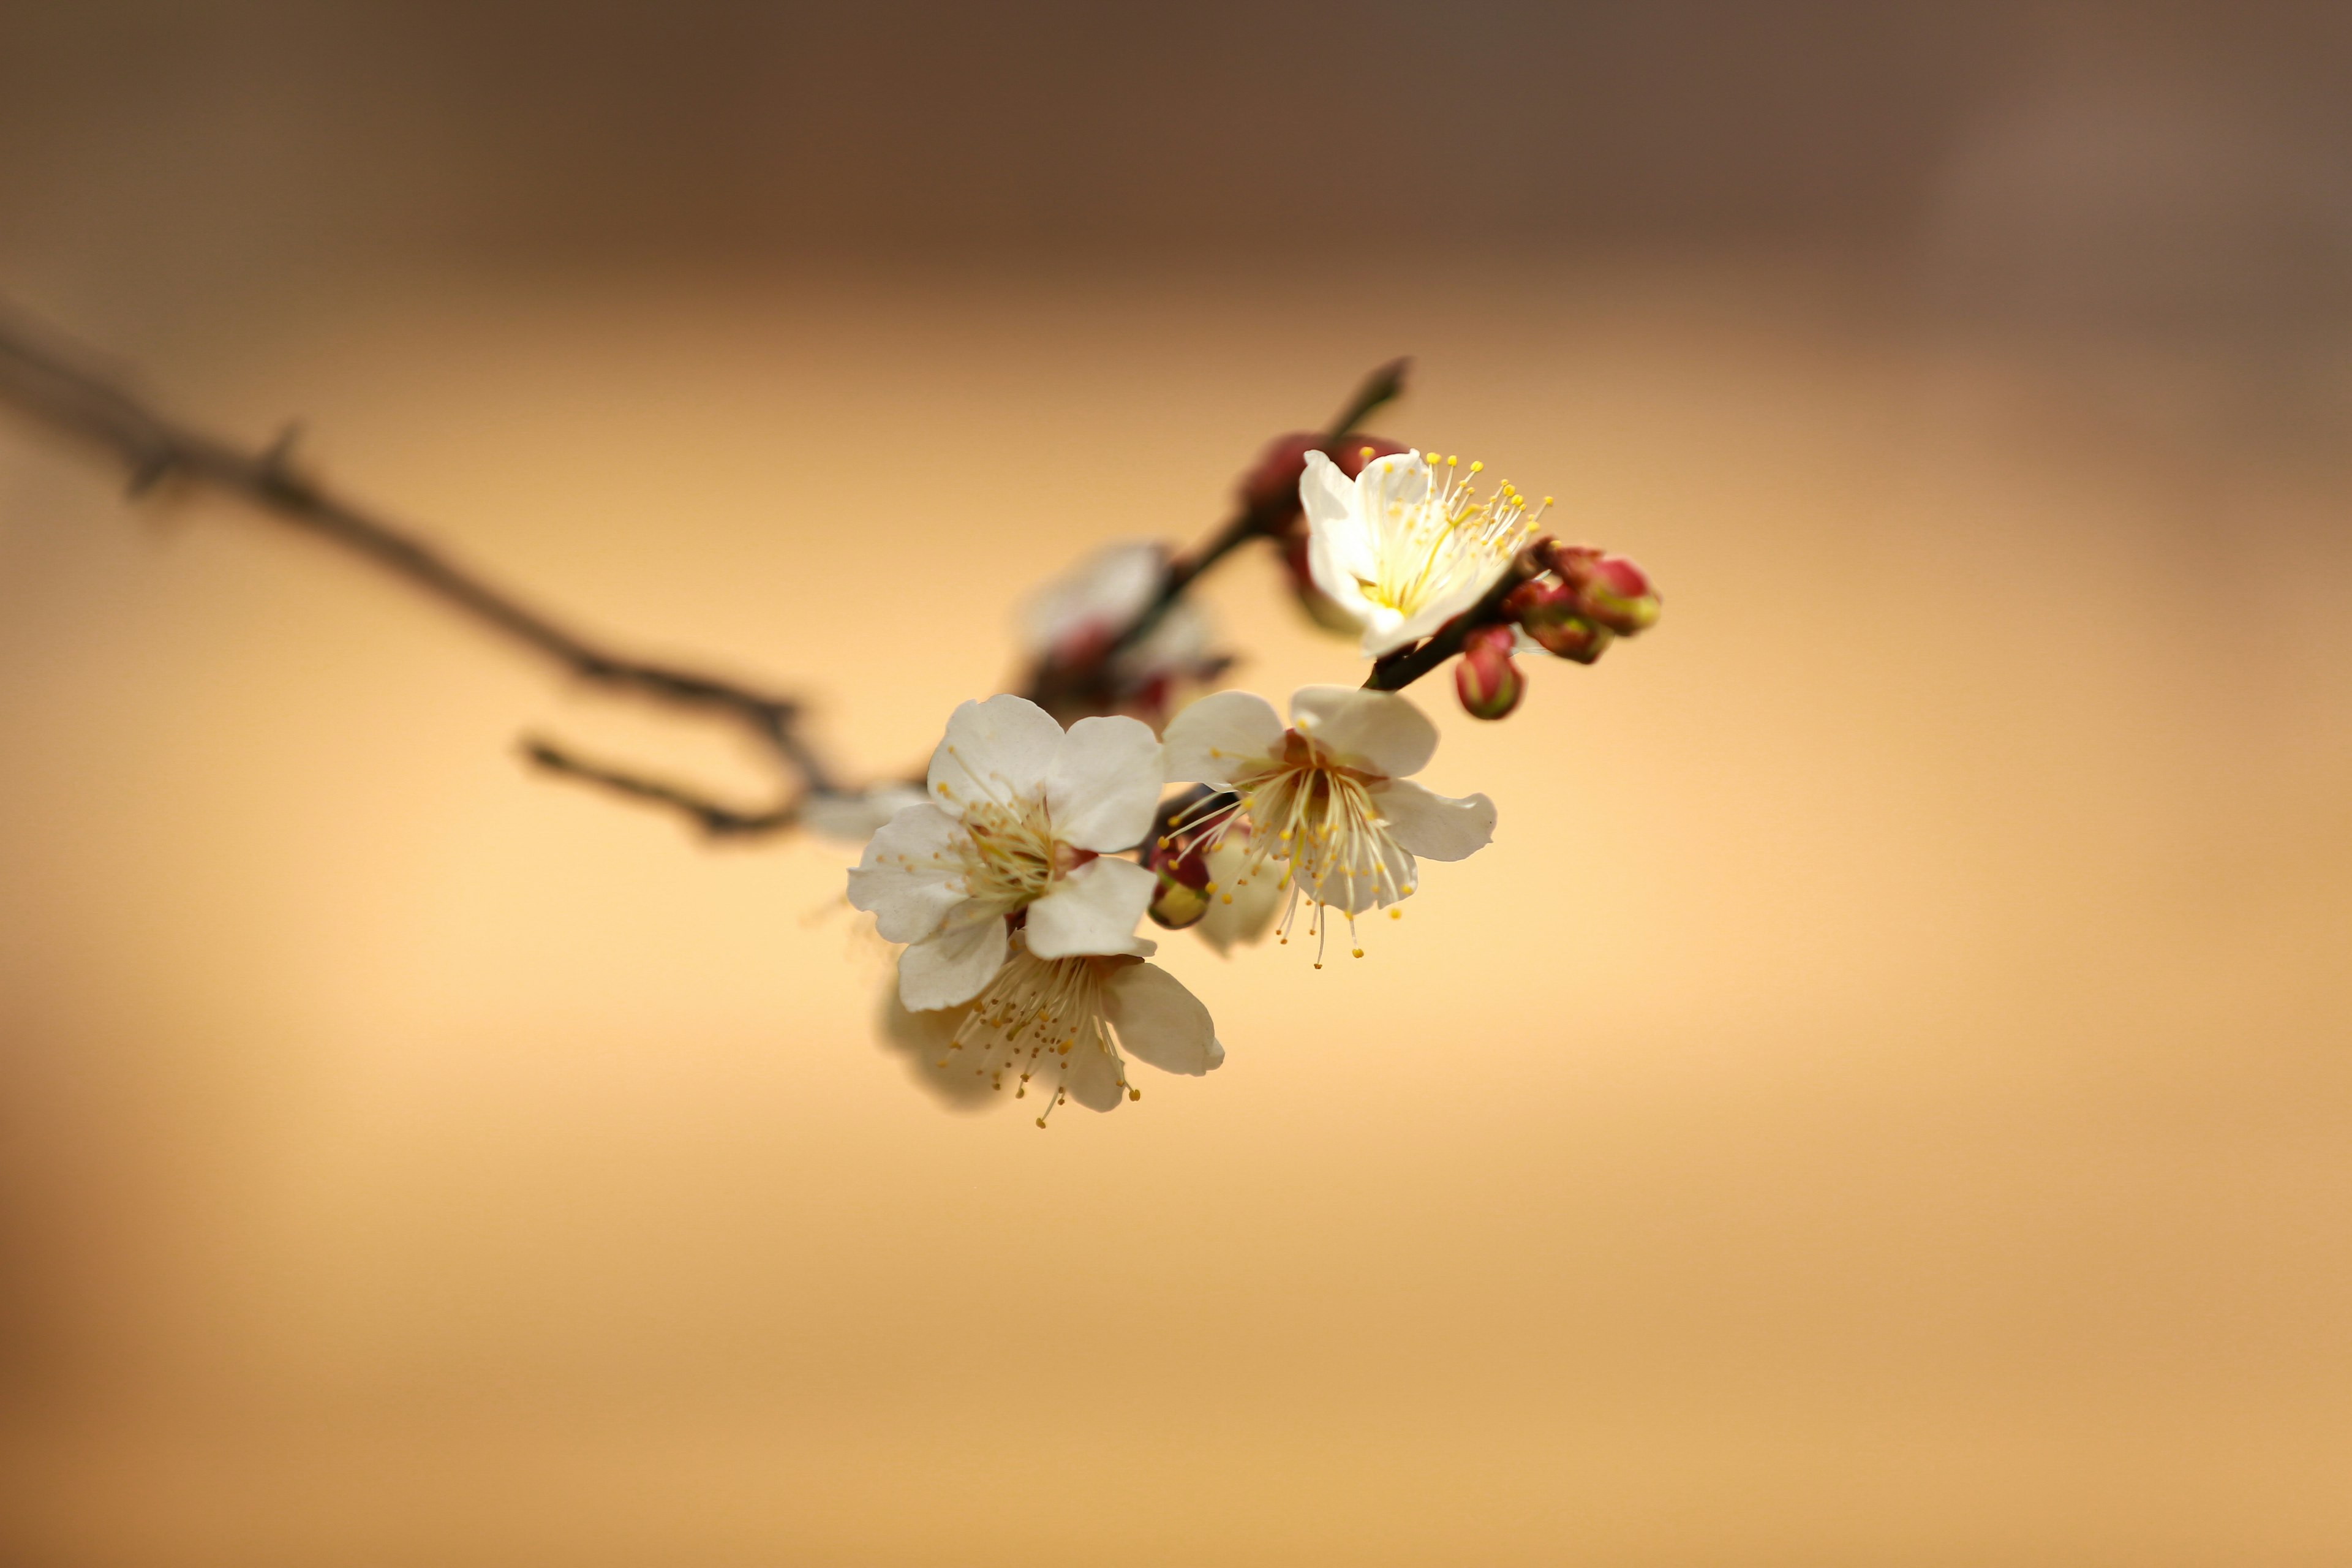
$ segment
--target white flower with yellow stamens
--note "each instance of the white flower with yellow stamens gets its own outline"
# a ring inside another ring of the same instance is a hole
[[[1373,658],[1419,641],[1475,605],[1503,576],[1517,552],[1535,535],[1535,521],[1551,498],[1533,507],[1507,482],[1492,496],[1480,500],[1471,479],[1484,465],[1474,461],[1464,473],[1458,458],[1411,453],[1376,458],[1352,481],[1322,452],[1308,452],[1299,491],[1309,526],[1308,568],[1318,589],[1361,625],[1363,654]]]
[[[1152,872],[1115,854],[1133,847],[1149,833],[1163,780],[1161,749],[1148,725],[1129,718],[1084,718],[1067,731],[1025,698],[1003,695],[958,707],[929,764],[928,801],[902,810],[876,833],[848,879],[851,904],[875,914],[885,939],[909,944],[898,965],[904,1005],[917,1010],[952,1006],[978,996],[1006,964],[1009,916],[1025,910],[1026,950],[1041,959],[1128,952],[1156,884]]]
[[[1169,777],[1221,785],[1232,793],[1183,827],[1221,848],[1246,824],[1245,853],[1234,881],[1253,888],[1266,875],[1278,875],[1287,893],[1276,929],[1286,942],[1300,901],[1348,917],[1401,902],[1417,885],[1416,856],[1437,860],[1463,859],[1490,841],[1497,814],[1486,795],[1446,798],[1409,781],[1432,758],[1439,737],[1433,726],[1408,700],[1396,693],[1318,685],[1295,693],[1287,728],[1265,699],[1244,692],[1211,693],[1177,714],[1165,733]],[[1310,934],[1328,935],[1328,925],[1310,917]],[[1219,900],[1234,889],[1219,881],[1210,889]]]
[[[1167,972],[1145,961],[1156,945],[1139,938],[1124,952],[1043,959],[1016,936],[1008,963],[969,1006],[908,1014],[902,1027],[925,1047],[936,1069],[955,1072],[967,1068],[998,1090],[1011,1083],[1015,1099],[1039,1092],[1047,1099],[1035,1121],[1040,1127],[1065,1099],[1102,1112],[1141,1095],[1129,1080],[1126,1056],[1171,1073],[1200,1076],[1220,1066],[1225,1056],[1206,1007]]]

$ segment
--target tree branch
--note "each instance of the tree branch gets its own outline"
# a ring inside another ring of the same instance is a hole
[[[834,774],[799,731],[799,701],[704,672],[622,655],[568,627],[414,535],[328,490],[292,465],[293,427],[257,453],[168,418],[79,353],[37,328],[17,312],[0,305],[0,396],[68,436],[96,446],[123,464],[133,497],[175,477],[235,495],[283,521],[362,556],[590,683],[659,701],[725,714],[742,723],[768,746],[810,793],[833,793],[839,787]],[[540,765],[601,781],[644,799],[665,800],[697,816],[712,833],[763,830],[789,823],[792,809],[762,814],[730,813],[663,785],[624,784],[621,776],[575,763],[554,749],[535,745],[526,751]]]
[[[528,760],[548,772],[583,782],[625,797],[676,810],[711,837],[746,837],[765,836],[794,826],[800,818],[801,801],[796,798],[766,811],[750,811],[724,805],[687,788],[586,761],[549,742],[527,737],[522,747]]]

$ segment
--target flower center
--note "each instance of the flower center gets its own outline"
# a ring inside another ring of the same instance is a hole
[[[1353,942],[1354,911],[1363,907],[1393,906],[1413,892],[1415,884],[1402,879],[1403,853],[1391,835],[1370,792],[1381,776],[1340,763],[1309,737],[1294,729],[1286,732],[1282,753],[1263,768],[1235,780],[1223,801],[1182,829],[1210,848],[1245,821],[1246,858],[1234,881],[1237,887],[1262,874],[1270,859],[1283,862],[1279,884],[1289,894],[1275,929],[1286,944],[1301,902],[1310,907],[1307,935],[1318,937],[1318,968],[1328,933],[1328,907],[1338,904],[1350,926],[1352,952],[1360,958],[1363,950]],[[1208,890],[1230,900],[1232,894],[1211,884]]]
[[[1490,497],[1480,498],[1471,478],[1485,467],[1475,460],[1463,474],[1456,456],[1441,462],[1433,455],[1424,459],[1430,485],[1421,500],[1407,503],[1394,494],[1407,469],[1399,469],[1369,501],[1374,515],[1367,519],[1378,542],[1376,576],[1357,579],[1367,600],[1406,619],[1469,583],[1490,575],[1527,542],[1550,497],[1530,509],[1525,497],[1507,481]]]
[[[967,804],[961,816],[966,832],[957,842],[963,863],[968,896],[1017,907],[1042,898],[1053,881],[1095,856],[1056,840],[1042,798],[1007,803],[990,800]]]

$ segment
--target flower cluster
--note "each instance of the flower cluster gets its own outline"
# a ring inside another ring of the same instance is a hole
[[[1553,499],[1531,500],[1508,482],[1481,490],[1483,466],[1380,440],[1292,437],[1275,442],[1243,484],[1244,513],[1210,549],[1188,562],[1150,543],[1108,547],[1033,597],[1024,616],[1032,696],[1003,694],[959,706],[930,761],[922,790],[886,785],[835,808],[847,830],[889,808],[849,877],[849,899],[896,944],[903,1028],[939,1068],[1045,1102],[1037,1124],[1068,1100],[1102,1111],[1139,1097],[1130,1061],[1181,1075],[1205,1075],[1225,1056],[1206,1007],[1155,960],[1140,922],[1196,932],[1219,953],[1265,936],[1310,939],[1321,970],[1337,925],[1360,958],[1359,918],[1400,909],[1419,889],[1422,862],[1463,860],[1492,841],[1497,811],[1485,794],[1448,797],[1414,782],[1437,751],[1439,730],[1401,689],[1452,659],[1465,711],[1492,721],[1514,711],[1526,689],[1516,657],[1536,650],[1583,664],[1657,620],[1660,601],[1646,574],[1624,558],[1557,542],[1539,529]],[[1294,693],[1286,716],[1260,695],[1208,689],[1229,664],[1185,587],[1221,555],[1250,537],[1276,543],[1312,617],[1354,637],[1370,668],[1361,686],[1311,685]]]

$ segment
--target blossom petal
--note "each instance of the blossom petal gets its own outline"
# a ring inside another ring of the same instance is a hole
[[[1424,767],[1437,748],[1438,733],[1431,721],[1401,694],[1333,686],[1303,687],[1293,697],[1291,709],[1294,724],[1336,757],[1367,772],[1391,778],[1409,776]]]
[[[1048,892],[1028,907],[1025,927],[1029,950],[1042,960],[1082,954],[1110,954],[1130,951],[1136,927],[1144,914],[1158,883],[1155,874],[1132,861],[1103,857],[1086,863],[1053,883]]]
[[[1376,537],[1359,510],[1357,486],[1321,451],[1308,451],[1300,483],[1300,499],[1308,521],[1308,567],[1316,586],[1355,618],[1361,620],[1374,608],[1362,592],[1362,584],[1377,579],[1378,553]]]
[[[1164,1071],[1199,1077],[1220,1065],[1225,1057],[1207,1008],[1166,970],[1147,963],[1122,965],[1105,984],[1105,1010],[1127,1054]]]
[[[1062,739],[1045,778],[1045,797],[1055,838],[1076,847],[1106,852],[1131,849],[1149,834],[1164,781],[1160,742],[1148,725],[1129,717],[1090,717],[1077,721]]]
[[[1071,1100],[1096,1111],[1115,1110],[1127,1096],[1120,1062],[1108,1046],[1089,1037],[1074,1047],[1065,1059],[1061,1086]]]
[[[1225,784],[1282,751],[1286,728],[1272,704],[1252,692],[1223,691],[1206,695],[1183,709],[1169,722],[1165,738],[1167,775],[1171,781]]]
[[[931,758],[927,783],[930,800],[960,814],[965,803],[982,798],[1007,801],[1035,796],[1042,788],[1063,738],[1062,727],[1038,705],[1013,694],[1001,694],[982,701],[965,701],[952,712],[944,737]]]
[[[1433,460],[1415,451],[1381,456],[1367,462],[1355,479],[1355,511],[1377,536],[1386,531],[1391,519],[1410,515],[1428,499],[1433,482]]]
[[[972,900],[958,907],[933,935],[908,947],[898,961],[900,998],[908,1009],[924,1010],[953,1006],[975,998],[992,981],[1006,959],[1008,943],[1002,909]]]
[[[1313,873],[1297,873],[1307,896],[1346,914],[1357,914],[1399,902],[1411,894],[1417,882],[1417,868],[1412,855],[1387,833],[1372,835],[1361,847],[1367,858],[1354,862],[1334,859],[1322,862]]]
[[[1463,581],[1379,636],[1380,647],[1374,647],[1375,637],[1368,632],[1365,641],[1365,653],[1375,658],[1434,634],[1449,621],[1471,609],[1511,567],[1511,557],[1500,556],[1480,565],[1475,574],[1464,577]]]
[[[1415,856],[1439,861],[1461,860],[1490,843],[1496,818],[1496,807],[1483,793],[1462,798],[1444,797],[1408,780],[1392,779],[1370,787],[1371,798],[1388,822],[1391,835]]]
[[[847,873],[848,899],[854,907],[876,914],[880,935],[896,942],[919,942],[936,931],[951,908],[965,899],[964,865],[953,846],[964,831],[955,816],[926,802],[905,807],[872,835],[859,866]]]

